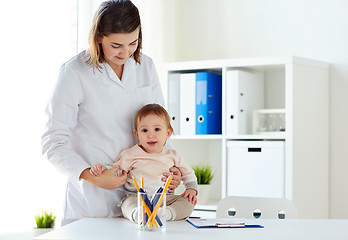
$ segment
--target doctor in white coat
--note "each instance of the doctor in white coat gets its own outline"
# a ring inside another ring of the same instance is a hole
[[[152,60],[141,52],[141,26],[138,10],[130,0],[116,0],[102,3],[95,15],[89,37],[89,50],[80,53],[62,65],[58,80],[46,110],[48,118],[45,132],[42,137],[43,152],[51,163],[69,177],[67,186],[62,225],[86,217],[112,217],[123,216],[118,205],[125,196],[121,186],[126,182],[127,174],[123,171],[121,175],[116,174],[117,168],[107,170],[99,177],[91,176],[88,169],[97,162],[106,165],[113,163],[121,151],[137,143],[133,134],[134,118],[137,111],[144,105],[150,103],[158,103],[163,106],[164,102],[157,74]],[[164,175],[163,182],[171,170],[174,174],[174,178],[170,187],[172,192],[181,182],[181,172],[176,168],[170,168]]]

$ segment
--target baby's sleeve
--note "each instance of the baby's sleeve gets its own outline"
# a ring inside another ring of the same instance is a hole
[[[126,171],[127,172],[128,172],[130,168],[130,164],[131,162],[129,161],[129,157],[127,157],[128,155],[126,151],[122,151],[119,155],[115,162],[110,165],[109,167],[111,168],[116,166],[120,166],[121,168],[122,169]]]

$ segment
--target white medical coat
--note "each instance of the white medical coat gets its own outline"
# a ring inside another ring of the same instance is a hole
[[[118,204],[125,194],[120,188],[116,190],[107,190],[94,186],[79,178],[83,170],[97,163],[109,165],[115,161],[121,151],[137,143],[133,133],[135,113],[144,105],[150,103],[157,103],[164,106],[164,102],[158,77],[152,60],[143,54],[141,58],[141,64],[137,64],[132,57],[125,64],[121,82],[108,63],[103,63],[101,71],[95,70],[85,63],[85,51],[81,53],[62,65],[58,80],[46,110],[48,120],[45,133],[42,138],[43,153],[47,155],[48,160],[62,172],[69,176],[64,207],[63,225],[72,221],[85,217],[114,217],[122,215]]]

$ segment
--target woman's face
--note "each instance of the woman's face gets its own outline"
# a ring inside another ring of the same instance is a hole
[[[138,46],[139,28],[137,28],[134,32],[130,33],[113,33],[107,36],[103,36],[100,40],[104,54],[104,58],[109,65],[113,68],[122,66],[136,50]]]

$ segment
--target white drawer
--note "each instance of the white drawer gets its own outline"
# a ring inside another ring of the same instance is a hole
[[[285,178],[285,146],[284,141],[229,141],[227,144],[227,154],[228,158],[227,163],[227,195],[258,197],[270,197],[283,198],[285,190],[284,184]]]

